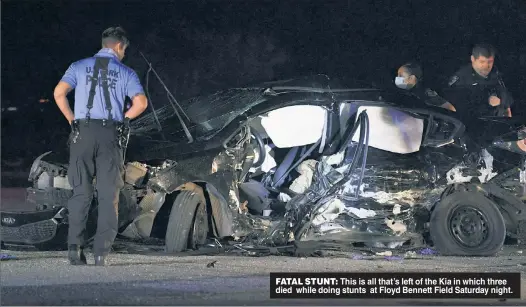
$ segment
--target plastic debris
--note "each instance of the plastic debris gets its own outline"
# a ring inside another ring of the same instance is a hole
[[[436,251],[430,248],[425,248],[421,250],[420,249],[419,254],[424,255],[432,255],[436,254]]]
[[[376,255],[381,256],[388,256],[386,257],[392,256],[392,251],[383,251],[385,252],[380,252],[376,253]]]
[[[12,260],[16,259],[16,257],[8,254],[0,254],[0,260],[4,261],[5,260]]]
[[[409,252],[406,252],[404,256],[408,258],[413,258],[417,256],[416,252],[412,251],[407,251]]]
[[[393,208],[393,214],[396,215],[400,214],[401,212],[401,206],[398,204],[396,204]]]

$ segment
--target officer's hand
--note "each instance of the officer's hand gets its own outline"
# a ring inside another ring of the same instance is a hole
[[[490,96],[489,100],[489,104],[494,107],[499,106],[501,102],[500,98],[499,98],[495,96]]]

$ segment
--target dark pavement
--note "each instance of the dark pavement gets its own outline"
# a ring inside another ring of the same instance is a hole
[[[393,300],[346,300],[342,299],[326,300],[270,300],[269,295],[269,272],[298,272],[302,271],[319,272],[327,271],[342,272],[460,272],[522,272],[522,299],[526,298],[526,258],[516,250],[508,250],[505,255],[492,258],[473,258],[421,256],[417,259],[406,259],[402,261],[372,260],[353,260],[345,258],[304,258],[282,257],[199,256],[188,257],[160,255],[151,256],[128,254],[113,254],[107,267],[83,266],[72,267],[67,264],[65,252],[28,252],[3,250],[18,259],[1,262],[1,305],[299,305],[487,305],[524,305],[526,301],[510,300],[503,302],[494,299],[478,300]],[[88,253],[88,262],[93,264],[92,255]],[[215,266],[208,268],[207,264],[215,260]]]

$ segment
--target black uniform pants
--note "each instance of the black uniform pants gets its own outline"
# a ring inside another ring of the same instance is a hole
[[[87,217],[93,198],[93,180],[97,191],[98,211],[97,229],[94,240],[93,251],[95,255],[107,255],[110,251],[118,230],[118,211],[119,193],[123,186],[124,164],[122,151],[119,146],[117,128],[115,124],[110,122],[105,124],[101,121],[92,119],[87,123],[81,121],[78,125],[78,133],[76,141],[72,141],[70,145],[70,158],[68,172],[69,183],[73,189],[73,195],[68,202],[68,216],[69,224],[68,243],[84,246]]]

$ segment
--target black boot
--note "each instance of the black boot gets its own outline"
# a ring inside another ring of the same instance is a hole
[[[105,266],[105,257],[103,256],[95,256],[95,265],[98,266]]]
[[[70,262],[71,265],[86,265],[87,263],[86,257],[82,248],[78,245],[69,245],[68,252],[68,258]]]

